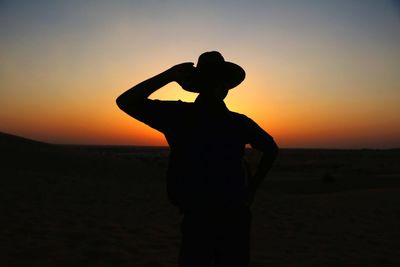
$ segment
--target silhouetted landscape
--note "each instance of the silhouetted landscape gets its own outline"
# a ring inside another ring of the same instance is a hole
[[[180,213],[168,203],[165,186],[165,171],[167,166],[168,148],[160,147],[59,145],[48,144],[0,132],[1,163],[2,167],[0,182],[1,212],[0,222],[1,266],[176,266],[180,237],[179,233]],[[282,149],[273,168],[258,194],[253,207],[252,250],[252,266],[400,266],[399,252],[400,248],[400,149],[369,150]],[[246,156],[248,162],[254,167],[260,155],[248,149]]]

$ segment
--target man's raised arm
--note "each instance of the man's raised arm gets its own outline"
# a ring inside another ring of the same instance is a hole
[[[118,107],[130,115],[134,114],[139,111],[141,107],[145,102],[149,96],[157,90],[171,82],[175,81],[182,85],[184,81],[187,76],[194,68],[192,63],[183,63],[174,66],[171,68],[159,74],[136,85],[125,92],[119,96],[116,100]]]

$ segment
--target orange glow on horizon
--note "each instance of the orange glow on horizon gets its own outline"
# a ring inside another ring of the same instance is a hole
[[[225,102],[230,110],[244,114],[251,118],[272,135],[281,147],[360,147],[358,148],[379,146],[369,140],[386,139],[388,145],[379,145],[385,147],[391,147],[390,143],[395,142],[400,134],[400,125],[394,123],[400,119],[395,112],[397,108],[396,99],[391,102],[387,102],[384,110],[379,106],[371,107],[355,102],[337,109],[335,99],[323,99],[307,102],[297,101],[298,97],[284,96],[276,92],[283,90],[281,85],[270,80],[267,88],[262,89],[257,85],[262,82],[254,80],[254,76],[250,74],[244,82],[228,94]],[[11,105],[7,107],[9,116],[1,113],[0,118],[3,123],[2,131],[53,143],[82,144],[101,144],[163,146],[167,144],[162,134],[125,114],[115,104],[116,97],[132,85],[125,76],[125,81],[119,81],[120,87],[110,91],[107,83],[102,85],[105,89],[100,88],[101,93],[93,99],[91,92],[82,87],[82,93],[78,98],[65,98],[63,104],[50,102],[46,105],[36,105],[25,99],[24,109]],[[180,100],[190,102],[194,101],[197,95],[184,91],[175,83],[171,83],[153,94],[151,99]],[[30,110],[35,110],[36,115],[31,117]],[[377,114],[384,114],[384,117],[377,117]]]

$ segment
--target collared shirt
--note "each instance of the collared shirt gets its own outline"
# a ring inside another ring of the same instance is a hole
[[[269,153],[275,146],[274,139],[252,120],[244,115],[229,111],[223,102],[211,107],[198,101],[191,103],[175,101],[146,100],[140,110],[130,115],[164,134],[170,147],[170,152],[167,176],[167,187],[170,201],[185,210],[213,207],[236,207],[245,205],[247,195],[246,190],[246,175],[243,165],[243,160],[245,145],[250,144],[253,148]]]

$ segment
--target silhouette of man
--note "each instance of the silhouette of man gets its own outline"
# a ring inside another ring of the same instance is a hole
[[[179,64],[133,87],[117,98],[117,104],[125,113],[163,133],[170,147],[170,152],[167,176],[167,189],[169,200],[181,210],[183,217],[181,228],[182,234],[182,241],[179,260],[180,266],[188,267],[199,266],[248,266],[249,258],[249,239],[251,215],[249,207],[253,201],[257,189],[269,170],[277,154],[278,149],[272,137],[245,115],[229,111],[223,101],[229,90],[240,84],[245,79],[245,72],[240,66],[226,61],[219,52],[214,51],[201,54],[195,68],[192,63]],[[174,80],[185,90],[199,94],[194,103],[187,103],[180,101],[169,101],[149,100],[149,95]],[[250,144],[253,148],[264,152],[254,175],[247,175],[242,163],[246,144]]]

